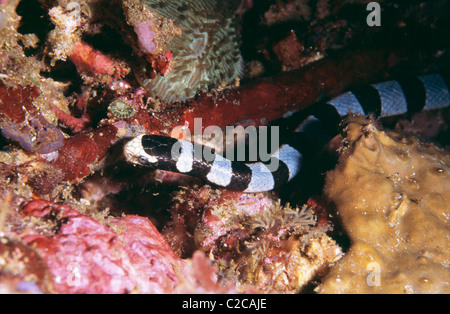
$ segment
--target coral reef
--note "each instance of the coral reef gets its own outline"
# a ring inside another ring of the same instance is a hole
[[[242,75],[243,67],[243,62],[239,49],[239,35],[236,27],[233,22],[233,13],[227,2],[206,0],[147,0],[143,2],[146,10],[150,10],[152,15],[156,15],[161,19],[168,19],[181,29],[181,33],[173,37],[167,47],[173,54],[172,66],[169,71],[162,76],[158,76],[149,79],[145,78],[145,73],[138,73],[139,79],[152,96],[157,97],[164,102],[171,102],[185,100],[194,96],[200,91],[209,89],[223,83],[230,83]],[[145,53],[154,53],[158,50],[153,38],[156,32],[146,31],[157,23],[150,20],[137,24],[133,22],[139,39],[139,43]]]
[[[95,50],[94,48],[87,44],[82,42],[78,42],[70,52],[70,60],[78,67],[76,68],[83,72],[86,71],[98,75],[103,75],[109,77],[118,77],[122,76],[128,72],[129,70],[119,63],[113,60],[99,51]]]
[[[323,173],[335,167],[336,155],[327,151],[341,147],[337,136],[300,177],[275,192],[249,195],[214,189],[189,176],[129,166],[123,159],[122,148],[127,139],[145,133],[169,135],[177,125],[194,133],[194,119],[201,118],[204,126],[268,125],[298,109],[302,109],[319,100],[333,97],[355,84],[377,81],[401,74],[431,73],[450,67],[448,14],[449,0],[395,2],[383,0],[383,27],[366,27],[366,1],[242,0],[223,1],[189,0],[0,0],[0,293],[286,293],[311,292],[320,281],[319,292],[448,292],[448,241],[445,237],[448,232],[448,152],[409,138],[381,131],[368,122],[350,123],[340,166],[328,176],[325,193],[337,207],[337,214],[322,196]],[[444,145],[449,145],[449,110],[385,120],[383,124],[421,136],[430,136]],[[381,272],[380,286],[367,287],[367,275],[377,285],[377,269]],[[352,191],[341,189],[343,183],[359,183]],[[380,165],[368,158],[378,152]],[[365,155],[364,143],[375,149]],[[365,257],[374,258],[368,270]]]
[[[171,211],[173,219],[164,233],[175,251],[182,256],[190,256],[191,252],[200,249],[207,252],[219,266],[219,270],[224,278],[229,278],[239,286],[244,288],[251,285],[266,293],[297,293],[316,275],[325,271],[343,256],[341,249],[325,232],[331,228],[328,224],[318,225],[313,210],[306,206],[300,209],[293,209],[281,206],[277,201],[262,194],[250,195],[226,192],[221,194],[207,187],[200,190],[183,192],[174,198],[178,200]]]
[[[20,84],[16,89],[8,88],[0,83],[0,94],[2,101],[0,104],[0,109],[2,113],[0,120],[0,124],[1,134],[5,137],[19,143],[22,148],[27,151],[36,152],[42,154],[46,154],[57,150],[62,147],[64,138],[62,132],[51,124],[33,107],[32,102],[39,94],[36,88],[32,87],[23,88]]]
[[[341,154],[338,167],[327,175],[325,192],[336,207],[345,229],[348,233],[351,241],[351,247],[344,257],[332,270],[318,290],[323,293],[450,293],[449,254],[449,246],[450,182],[449,178],[450,164],[449,152],[429,143],[423,143],[415,138],[381,130],[371,121],[366,121],[359,118],[353,118],[346,122],[346,145]]]
[[[108,107],[108,111],[115,116],[121,119],[127,119],[133,116],[136,112],[136,110],[129,104],[121,100],[115,100],[115,101],[111,103]]]
[[[176,256],[167,244],[165,240],[148,219],[131,215],[119,218],[103,218],[99,215],[94,219],[66,205],[61,205],[41,200],[25,203],[15,219],[21,223],[8,229],[8,236],[22,239],[13,241],[3,237],[0,242],[0,251],[4,259],[0,271],[2,276],[18,276],[22,280],[17,283],[18,289],[22,282],[35,283],[41,292],[68,293],[157,293],[169,292],[190,293],[199,292],[232,293],[238,291],[231,284],[219,283],[214,278],[215,269],[200,252],[195,254],[192,260],[183,260]],[[202,272],[196,271],[202,267]],[[18,234],[15,232],[25,230]]]
[[[0,240],[0,291],[3,293],[47,293],[51,291],[51,275],[45,262],[35,250],[19,241],[1,237]]]
[[[183,120],[189,122],[189,126],[193,125],[194,117],[202,117],[204,125],[216,125],[220,127],[231,125],[245,117],[251,120],[259,120],[264,118],[270,121],[283,117],[283,113],[304,108],[320,99],[325,94],[330,96],[339,94],[355,78],[361,82],[365,82],[378,76],[382,72],[395,64],[401,56],[395,50],[375,49],[344,51],[330,59],[321,60],[313,65],[304,67],[298,70],[279,74],[275,76],[255,80],[242,87],[225,91],[220,95],[202,94],[194,100],[188,102],[190,108],[181,113]],[[316,84],[317,77],[325,78],[320,84]],[[334,78],[325,74],[330,73],[335,73]],[[230,108],[240,108],[230,112]],[[203,116],[203,112],[209,112],[207,116]],[[377,63],[377,68],[371,65]],[[365,70],[355,71],[356,68]],[[396,61],[390,62],[391,58]]]

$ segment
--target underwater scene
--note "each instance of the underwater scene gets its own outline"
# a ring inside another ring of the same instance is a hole
[[[172,304],[177,309],[264,309],[270,306],[270,295],[325,294],[450,294],[450,0],[441,0],[27,0],[0,0],[0,294],[208,294],[213,296],[252,294],[244,300],[237,297],[219,303],[185,297]]]

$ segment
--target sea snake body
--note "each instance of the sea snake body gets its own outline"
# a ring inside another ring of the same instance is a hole
[[[278,168],[269,171],[268,162],[245,163],[230,160],[218,154],[210,153],[214,156],[213,160],[207,160],[193,153],[198,149],[204,149],[203,146],[186,141],[164,136],[154,135],[141,135],[128,142],[124,148],[124,153],[127,160],[132,163],[199,177],[211,184],[228,189],[252,193],[272,190],[287,182],[297,175],[301,167],[305,154],[310,146],[304,143],[311,142],[311,136],[317,137],[318,131],[326,130],[328,125],[338,125],[342,118],[350,113],[365,115],[371,114],[376,117],[384,117],[416,112],[443,108],[450,105],[450,77],[437,74],[416,77],[389,81],[371,85],[364,85],[353,89],[325,103],[318,103],[307,108],[308,118],[296,132],[295,141],[284,142],[277,150],[270,155],[272,161],[277,161]],[[333,136],[325,137],[321,141],[322,145]]]

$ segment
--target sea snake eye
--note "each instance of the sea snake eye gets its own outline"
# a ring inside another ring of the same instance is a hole
[[[141,158],[140,156],[137,160],[140,164],[145,165],[151,165],[151,164],[146,157],[141,156]]]

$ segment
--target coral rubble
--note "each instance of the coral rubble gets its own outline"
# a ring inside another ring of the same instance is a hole
[[[348,232],[351,242],[351,247],[344,257],[332,270],[318,290],[322,293],[450,293],[450,271],[449,231],[450,203],[450,153],[431,144],[422,142],[413,137],[404,136],[394,132],[382,131],[371,121],[354,118],[347,121],[346,134],[346,145],[340,157],[339,166],[328,174],[325,189],[326,194],[336,206],[344,228]]]

